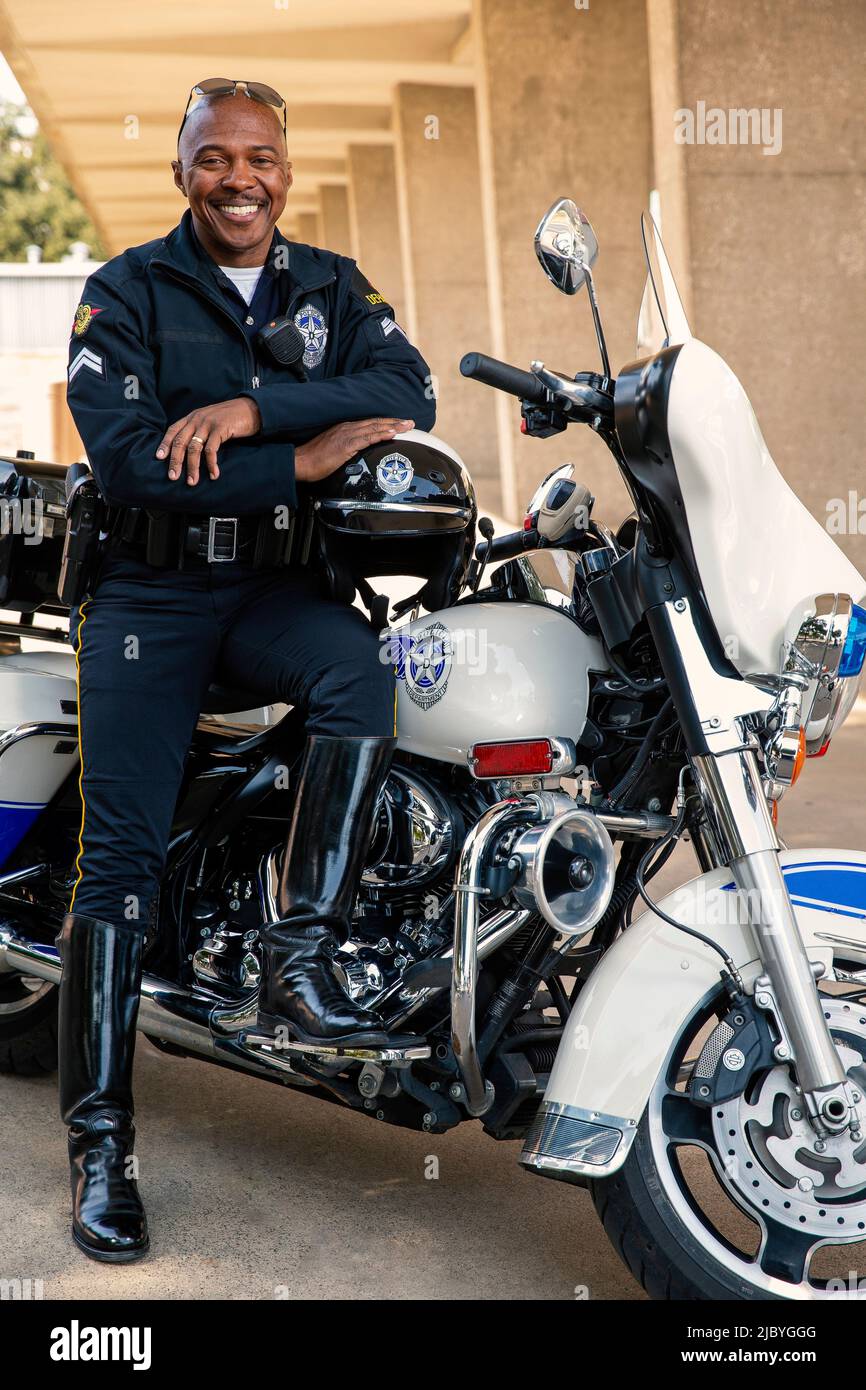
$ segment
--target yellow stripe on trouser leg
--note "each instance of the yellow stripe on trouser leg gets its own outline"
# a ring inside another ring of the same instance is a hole
[[[74,865],[77,875],[72,891],[69,907],[70,913],[73,908],[76,892],[82,878],[81,860],[83,851],[83,841],[85,810],[83,783],[82,711],[81,701],[80,658],[83,628],[86,617],[85,608],[90,599],[86,599],[81,606],[77,630],[75,654],[76,664],[76,683],[78,723],[79,778],[78,782],[82,808],[78,842],[78,851]]]

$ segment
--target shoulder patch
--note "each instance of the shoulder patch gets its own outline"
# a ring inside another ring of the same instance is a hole
[[[351,291],[363,302],[369,313],[377,313],[383,309],[390,308],[389,302],[371,283],[356,265],[352,276],[351,285]]]
[[[103,312],[103,308],[94,304],[83,302],[76,307],[71,333],[77,337],[83,337],[95,316]]]

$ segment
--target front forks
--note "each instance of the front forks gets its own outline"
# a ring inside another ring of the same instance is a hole
[[[756,990],[758,1004],[775,1012],[782,1037],[776,1051],[777,1060],[791,1062],[813,1126],[820,1136],[850,1128],[854,1139],[859,1135],[859,1119],[848,1080],[827,1025],[814,974],[801,938],[778,857],[780,846],[764,792],[753,737],[745,732],[747,717],[769,713],[774,698],[746,680],[723,674],[712,664],[696,623],[690,599],[680,596],[646,613],[666,670],[677,710],[686,733],[693,768],[707,818],[709,837],[719,862],[729,867],[737,887],[738,907],[745,903],[747,921],[754,932],[756,952],[765,967],[764,987]]]
[[[850,1126],[855,1131],[859,1123],[846,1073],[827,1025],[812,965],[805,950],[778,857],[779,845],[762,786],[756,755],[751,746],[691,759],[710,819],[713,838],[736,883],[738,900],[754,933],[756,950],[766,974],[756,985],[757,1003],[777,1014],[782,1037],[776,1049],[777,1061],[791,1061],[813,1126],[820,1134],[839,1132]]]

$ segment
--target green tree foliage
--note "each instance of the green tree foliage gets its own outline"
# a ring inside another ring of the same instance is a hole
[[[68,253],[71,242],[87,242],[92,259],[104,259],[105,253],[92,223],[26,106],[0,103],[0,260],[24,261],[28,245],[39,245],[44,261],[59,261]]]

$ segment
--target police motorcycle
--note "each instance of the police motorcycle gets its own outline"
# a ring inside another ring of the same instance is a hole
[[[439,1133],[472,1118],[494,1139],[519,1141],[526,1170],[586,1188],[625,1263],[653,1298],[816,1299],[863,1296],[855,1270],[866,1230],[866,852],[787,851],[776,833],[776,809],[811,757],[824,753],[855,702],[866,651],[865,581],[789,489],[773,463],[744,390],[723,359],[692,335],[654,222],[642,220],[649,274],[641,312],[643,355],[611,376],[594,284],[595,234],[581,210],[562,199],[540,221],[535,250],[550,281],[567,295],[587,286],[603,368],[571,377],[534,362],[530,373],[472,352],[460,364],[465,375],[519,398],[526,432],[544,438],[581,423],[607,444],[631,494],[635,511],[615,531],[593,517],[593,498],[566,464],[537,488],[520,531],[500,537],[485,517],[476,549],[473,487],[459,457],[443,442],[415,432],[367,450],[324,483],[312,506],[309,546],[336,595],[366,601],[397,670],[398,750],[374,817],[350,938],[333,963],[348,994],[378,1012],[399,1048],[328,1048],[255,1033],[260,928],[279,916],[280,865],[303,731],[299,714],[256,710],[245,692],[211,689],[189,756],[154,928],[147,938],[138,1027],[156,1047],[292,1086],[377,1120]],[[55,586],[75,571],[78,539],[100,523],[87,474],[72,470],[79,503],[67,512],[62,469],[20,458],[1,464],[2,499],[13,510],[40,501],[41,545],[13,527],[0,558],[0,638],[0,1069],[28,1075],[53,1068],[58,957],[53,941],[68,901],[79,820],[76,686]],[[648,886],[680,840],[695,850],[697,876],[656,903]],[[419,593],[390,607],[369,581],[409,573],[425,580]]]

